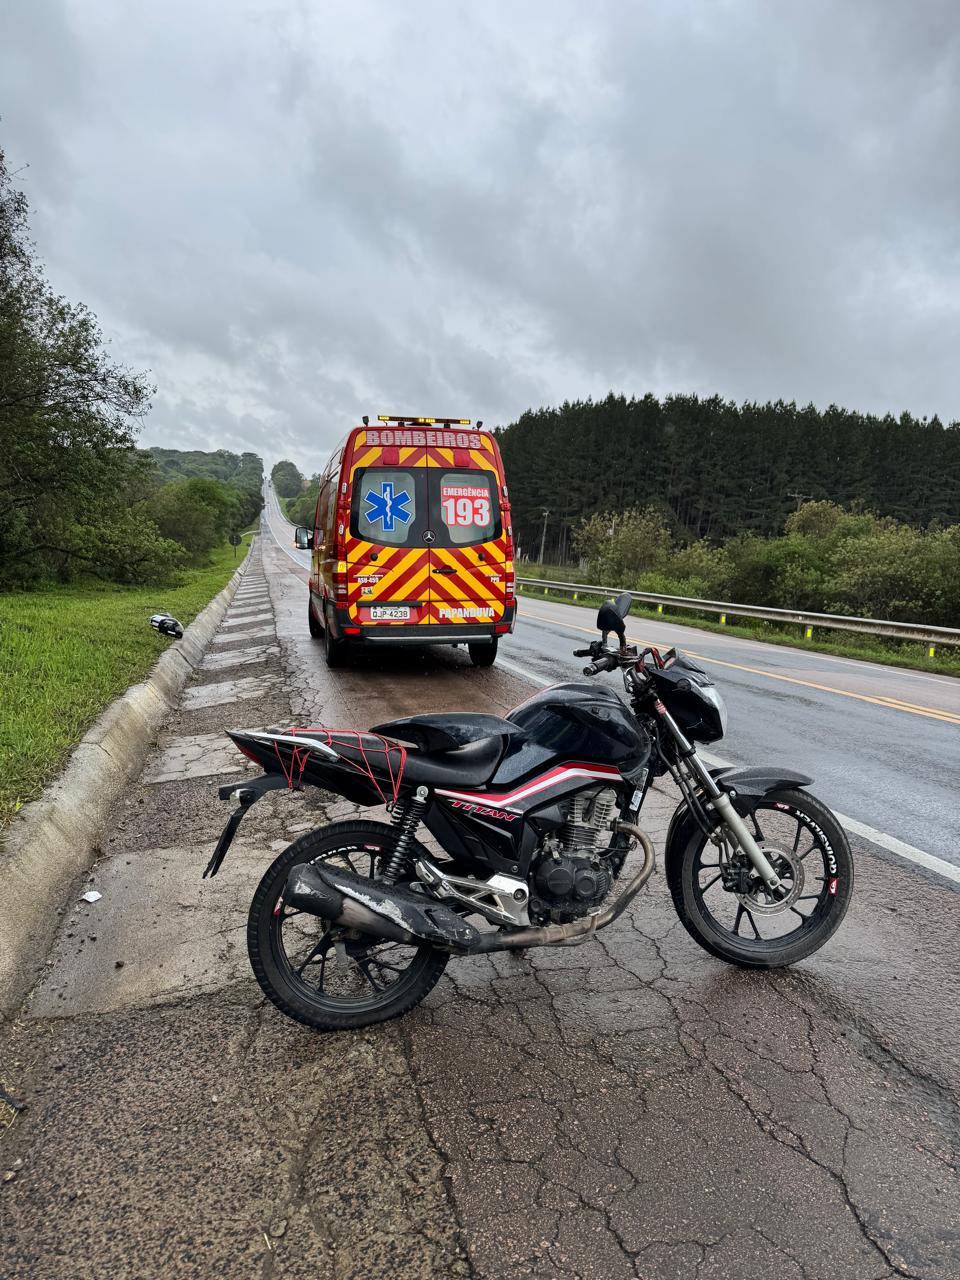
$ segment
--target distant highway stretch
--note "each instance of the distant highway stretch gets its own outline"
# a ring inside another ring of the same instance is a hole
[[[776,762],[812,776],[814,792],[847,820],[848,829],[915,863],[926,865],[960,883],[960,809],[955,798],[960,771],[960,680],[777,646],[668,623],[628,618],[628,640],[666,648],[677,644],[702,664],[717,682],[729,709],[729,732],[713,754],[724,762],[749,765]],[[535,685],[577,678],[583,665],[570,652],[595,634],[595,610],[527,595],[521,598],[516,633],[501,639],[498,667]],[[272,487],[267,486],[265,521],[279,545],[298,566],[309,571],[310,554],[293,548],[293,528],[282,514]]]

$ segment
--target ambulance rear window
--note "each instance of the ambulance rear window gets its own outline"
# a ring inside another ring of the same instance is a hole
[[[411,471],[372,467],[364,470],[358,485],[359,499],[354,498],[354,532],[363,540],[382,544],[403,545],[409,541],[417,520],[416,486]]]
[[[499,509],[495,479],[490,472],[478,470],[440,472],[434,489],[436,512],[451,546],[480,543],[496,537],[499,531]]]

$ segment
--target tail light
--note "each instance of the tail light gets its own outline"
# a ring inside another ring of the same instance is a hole
[[[336,603],[346,603],[348,592],[348,566],[346,560],[338,560],[332,575],[333,589]]]
[[[509,604],[514,604],[516,599],[515,592],[515,574],[512,567],[506,571],[504,576],[505,602]]]

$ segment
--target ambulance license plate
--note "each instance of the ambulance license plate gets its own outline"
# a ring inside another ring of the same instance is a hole
[[[410,616],[410,610],[409,606],[372,606],[370,609],[370,616],[372,621],[395,621],[408,620]]]

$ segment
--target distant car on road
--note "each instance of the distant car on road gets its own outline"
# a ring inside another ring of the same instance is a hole
[[[313,550],[308,617],[311,636],[324,639],[326,662],[331,666],[341,666],[356,645],[465,644],[475,666],[489,666],[495,661],[499,636],[513,631],[516,609],[513,545],[507,486],[496,440],[469,420],[381,415],[375,428],[366,416],[334,452],[322,475],[313,526],[296,528],[296,547]]]

